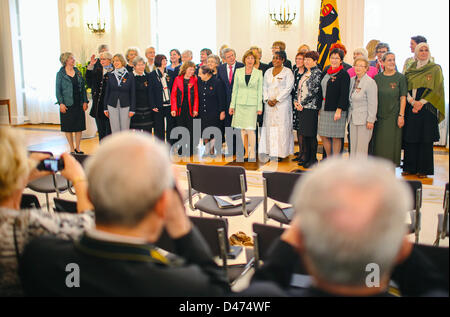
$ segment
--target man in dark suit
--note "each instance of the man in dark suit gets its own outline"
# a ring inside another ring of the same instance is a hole
[[[48,237],[36,240],[28,245],[23,254],[20,269],[24,290],[27,295],[44,296],[218,296],[230,291],[226,276],[214,261],[207,244],[188,218],[184,209],[183,201],[175,185],[173,173],[167,148],[159,141],[153,142],[151,137],[142,133],[123,132],[105,139],[94,156],[86,162],[86,172],[89,185],[88,194],[94,206],[96,227],[88,231],[76,243]],[[173,240],[177,256],[165,256],[155,245],[164,229]]]
[[[247,296],[312,296],[316,297],[333,296],[392,296],[388,291],[391,277],[398,284],[400,292],[405,295],[414,288],[409,294],[416,296],[436,295],[445,295],[441,276],[437,274],[434,266],[423,260],[417,252],[412,253],[412,244],[408,241],[405,219],[408,210],[412,210],[412,196],[408,187],[402,180],[397,179],[392,165],[382,160],[349,161],[342,158],[331,158],[308,173],[295,188],[292,196],[295,213],[293,221],[268,252],[262,268],[256,271],[249,288],[240,295]],[[292,288],[291,281],[300,257],[312,281],[312,286],[305,288]],[[407,262],[416,262],[413,271],[418,274],[405,275],[413,265]],[[402,263],[395,277],[391,274],[396,264]],[[419,279],[424,287],[408,280]]]
[[[223,52],[226,62],[218,67],[218,77],[224,85],[226,94],[226,107],[225,111],[226,115],[225,119],[223,122],[224,125],[222,131],[222,135],[225,139],[227,143],[228,155],[236,154],[236,149],[243,147],[243,146],[239,131],[235,131],[231,134],[232,129],[231,127],[232,117],[229,113],[229,108],[231,100],[234,81],[234,75],[237,68],[244,67],[244,64],[236,61],[236,53],[234,49],[230,48],[225,48]]]

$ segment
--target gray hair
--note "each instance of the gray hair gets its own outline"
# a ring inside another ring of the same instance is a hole
[[[147,47],[145,51],[145,56],[149,50],[152,49],[156,51],[155,47],[153,46],[149,46],[151,47]]]
[[[223,49],[222,53],[221,53],[223,56],[224,58],[226,53],[227,54],[229,52],[233,52],[235,57],[236,55],[236,51],[232,48],[226,47],[228,48]]]
[[[104,58],[109,60],[111,61],[113,57],[113,56],[110,52],[106,51],[105,51],[99,54],[100,59],[101,58]]]
[[[193,56],[193,54],[191,50],[186,50],[182,52],[182,55],[187,54],[192,58]]]
[[[126,52],[125,55],[126,60],[128,61],[128,56],[131,51],[135,51],[137,55],[140,55],[139,48],[135,47],[129,47]]]
[[[215,59],[214,60],[216,63],[218,67],[220,64],[220,60],[219,56],[213,54],[209,54],[211,55],[208,55],[207,60],[211,59]]]
[[[109,46],[106,44],[102,44],[100,45],[99,45],[98,49],[98,53],[100,53],[104,50],[109,51]]]
[[[111,135],[104,140],[96,153],[86,161],[86,172],[88,180],[88,190],[89,196],[95,208],[96,224],[125,226],[132,228],[139,224],[151,211],[165,190],[174,186],[174,178],[171,166],[168,148],[158,140],[154,141],[148,136],[142,133],[134,133],[129,131]]]
[[[146,62],[143,57],[139,56],[136,56],[132,62],[135,68],[139,62],[143,62],[145,64]]]
[[[305,252],[318,277],[322,280],[334,284],[352,286],[365,286],[367,264],[376,263],[380,269],[380,279],[389,275],[394,265],[406,232],[405,218],[408,210],[412,210],[412,193],[404,182],[396,178],[394,166],[390,162],[379,159],[355,159],[331,158],[304,176],[294,189],[291,199],[299,220]],[[356,215],[364,215],[361,219],[357,219]]]
[[[63,67],[64,66],[65,66],[67,61],[69,58],[74,56],[73,53],[69,52],[65,52],[60,55],[60,61]]]
[[[385,62],[387,57],[390,55],[393,55],[395,59],[395,55],[396,56],[393,52],[389,52],[389,51],[385,53],[384,53],[382,57],[382,61]]]
[[[366,59],[368,59],[368,53],[367,49],[360,47],[362,48],[356,48],[353,53],[356,54],[354,53],[360,54]]]

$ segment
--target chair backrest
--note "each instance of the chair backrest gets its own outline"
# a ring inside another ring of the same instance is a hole
[[[41,207],[38,199],[37,196],[36,196],[32,194],[23,194],[21,199],[20,208],[23,209],[40,209]]]
[[[52,152],[48,151],[40,151],[30,150],[27,152],[32,153],[36,153],[47,154],[51,156],[52,157],[54,156]]]
[[[218,229],[223,229],[226,238],[228,235],[228,223],[226,219],[212,218],[207,218],[190,216],[189,218],[199,231],[207,243],[211,250],[213,256],[221,256],[220,242],[218,236]],[[164,229],[159,239],[155,244],[156,246],[169,252],[175,253],[175,245],[173,240],[167,233],[166,229]],[[230,251],[229,250],[229,243],[227,238],[225,240],[226,252]]]
[[[219,239],[218,232],[219,229],[223,229],[225,237],[225,252],[229,252],[230,249],[228,239],[228,223],[226,219],[218,218],[209,218],[189,216],[190,219],[200,232],[209,246],[213,256],[218,256],[222,257],[221,248],[221,243]]]
[[[266,258],[267,252],[270,247],[275,240],[283,233],[285,229],[283,228],[266,225],[258,223],[253,223],[253,232],[256,233],[255,239],[255,247],[257,244],[259,260],[263,260]]]
[[[253,223],[254,241],[255,248],[254,251],[255,259],[255,263],[258,267],[259,263],[259,259],[264,261],[268,254],[268,251],[272,245],[275,240],[281,236],[285,229],[283,228],[266,225],[258,223]],[[304,266],[300,256],[298,258],[298,262],[295,268],[295,273],[308,275],[308,273]]]
[[[187,164],[187,169],[190,176],[190,183],[192,188],[200,192],[210,195],[233,195],[242,194],[240,178],[242,174],[244,177],[245,192],[247,189],[246,176],[244,167],[234,166],[219,166],[195,164]]]
[[[405,181],[407,182],[409,186],[412,191],[414,199],[414,209],[421,208],[422,206],[422,193],[423,189],[422,188],[422,183],[419,181],[409,180]],[[420,192],[418,195],[418,191],[420,190]]]
[[[71,201],[58,198],[54,198],[54,211],[57,212],[77,213],[77,205],[76,201]]]
[[[438,247],[426,245],[419,244],[415,244],[413,248],[416,248],[426,256],[435,266],[444,279],[443,278],[443,283],[447,291],[449,290],[449,247]]]
[[[81,154],[73,153],[75,154],[70,154],[83,166],[84,161],[90,156],[85,154]]]
[[[302,175],[301,173],[295,173],[273,172],[263,172],[263,177],[266,181],[266,185],[267,197],[274,199],[281,202],[289,203],[292,192],[298,180]]]

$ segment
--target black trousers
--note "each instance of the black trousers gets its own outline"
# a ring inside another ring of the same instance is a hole
[[[404,142],[404,165],[403,170],[410,173],[415,174],[417,173],[427,175],[434,175],[434,167],[433,146],[433,142],[425,143],[412,143]]]
[[[302,136],[302,157],[304,161],[309,163],[313,163],[317,162],[317,155],[316,157],[317,151],[317,145],[318,147],[317,137],[312,137]]]
[[[171,115],[171,106],[165,106],[158,112],[154,112],[154,132],[157,137],[164,142],[169,143],[167,144],[173,145],[176,140],[170,140],[170,134],[172,130],[175,125],[175,119]]]
[[[97,127],[99,137],[99,141],[100,141],[105,137],[108,135],[112,134],[111,133],[110,123],[108,118],[95,118],[95,120]]]

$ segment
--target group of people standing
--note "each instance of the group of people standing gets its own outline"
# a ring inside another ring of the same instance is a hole
[[[433,174],[433,142],[439,140],[438,123],[445,117],[443,79],[441,67],[433,62],[426,39],[420,36],[411,39],[411,49],[416,56],[405,63],[404,74],[397,72],[395,57],[386,43],[378,43],[375,49],[377,55],[375,61],[369,61],[367,49],[361,48],[355,49],[353,66],[344,62],[346,47],[337,43],[330,49],[330,65],[323,70],[318,67],[319,54],[304,44],[299,48],[294,65],[287,59],[284,42],[274,42],[272,46],[273,60],[268,64],[263,64],[261,49],[255,46],[246,51],[241,62],[236,61],[236,52],[231,48],[223,46],[218,57],[208,49],[201,50],[201,64],[193,64],[191,51],[180,52],[174,48],[170,53],[170,66],[165,55],[156,55],[153,47],[146,49],[145,58],[140,57],[138,48],[128,48],[125,58],[120,54],[112,56],[105,45],[100,46],[98,59],[92,56],[86,75],[87,84],[92,90],[93,104],[90,115],[96,119],[100,140],[108,134],[128,129],[148,131],[171,145],[177,144],[176,154],[189,156],[195,153],[200,137],[205,145],[205,156],[221,154],[222,143],[226,143],[226,155],[235,155],[247,161],[256,161],[257,155],[282,160],[295,152],[293,130],[297,131],[299,150],[295,159],[299,165],[308,168],[317,162],[317,134],[322,139],[325,157],[341,153],[347,125],[350,156],[366,156],[370,154],[391,160],[396,166],[400,166],[402,147],[404,151],[403,174],[419,174],[419,178]],[[73,152],[80,153],[79,142],[85,123],[83,112],[88,108],[83,76],[73,66],[73,55],[65,52],[61,57],[62,67],[57,76],[57,96],[61,111],[61,123]],[[184,127],[189,133],[188,140],[171,131],[176,127]],[[197,121],[201,127],[201,136],[196,136],[193,129]],[[77,132],[74,146],[71,132]]]

